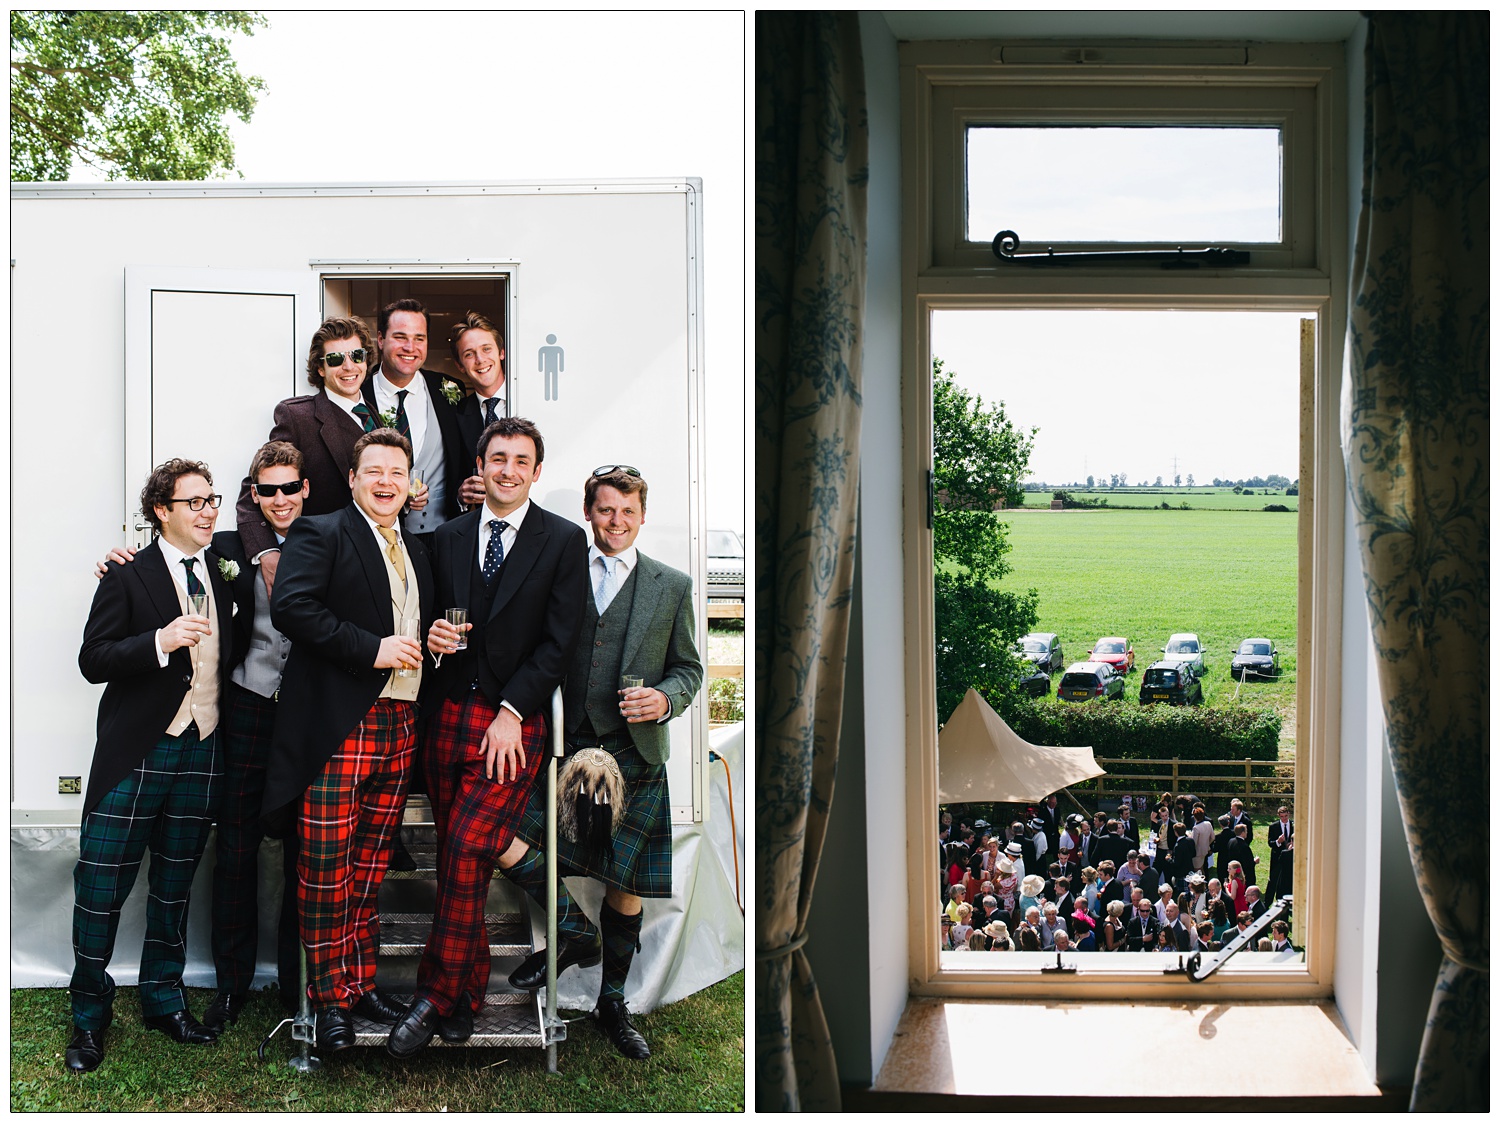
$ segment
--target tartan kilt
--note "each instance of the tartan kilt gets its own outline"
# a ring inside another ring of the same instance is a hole
[[[672,840],[668,785],[665,765],[648,764],[625,733],[564,746],[567,756],[579,748],[600,744],[615,757],[626,785],[628,800],[623,820],[614,832],[614,862],[596,865],[559,831],[557,854],[560,875],[592,877],[610,887],[644,898],[670,898],[672,894]],[[516,834],[530,846],[544,853],[546,828],[546,769],[539,774]]]

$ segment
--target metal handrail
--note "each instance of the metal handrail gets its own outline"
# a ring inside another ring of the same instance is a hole
[[[547,911],[546,991],[547,995],[543,1031],[547,1054],[547,1073],[556,1075],[557,1071],[556,1044],[567,1031],[557,1016],[557,796],[558,762],[564,755],[564,708],[561,687],[556,687],[553,692],[550,730],[553,750],[548,759],[546,812],[546,861],[548,890]]]

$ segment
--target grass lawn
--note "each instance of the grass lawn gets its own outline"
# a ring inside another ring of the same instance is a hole
[[[1229,510],[1261,512],[1266,505],[1279,504],[1296,512],[1300,496],[1288,496],[1278,489],[1256,489],[1254,494],[1235,494],[1232,488],[1131,488],[1118,489],[1063,488],[1024,492],[1024,506],[1029,509],[1050,507],[1054,490],[1065,490],[1077,500],[1106,500],[1109,506],[1104,509],[1131,508],[1160,509],[1160,504],[1167,501],[1173,509],[1186,502],[1191,510]]]
[[[745,986],[742,972],[686,999],[632,1019],[651,1045],[653,1057],[642,1063],[620,1057],[598,1029],[587,1022],[570,1023],[568,1040],[558,1046],[558,1076],[547,1075],[543,1049],[431,1048],[403,1063],[377,1049],[355,1048],[327,1057],[320,1072],[301,1076],[286,1066],[292,1048],[285,1028],[267,1049],[267,1061],[257,1060],[256,1046],[283,1016],[278,1001],[264,993],[257,994],[236,1026],[214,1047],[183,1047],[142,1026],[133,989],[121,988],[101,1068],[79,1077],[63,1069],[63,1055],[71,1030],[68,992],[62,989],[12,990],[11,1107],[13,1111],[446,1111],[745,1111]],[[213,992],[190,989],[189,1005],[200,1014]]]
[[[1138,700],[1141,671],[1157,658],[1172,632],[1197,632],[1204,646],[1206,667],[1203,683],[1206,706],[1225,706],[1237,702],[1276,708],[1283,718],[1282,745],[1284,757],[1294,746],[1296,707],[1296,519],[1291,514],[1143,510],[1129,511],[1006,512],[999,515],[1008,525],[1011,571],[1003,583],[1009,589],[1036,588],[1041,596],[1036,631],[1055,632],[1062,638],[1065,664],[1084,659],[1095,641],[1105,635],[1126,636],[1136,651],[1136,670],[1126,678],[1126,700]],[[1248,680],[1242,687],[1229,676],[1229,664],[1237,643],[1254,635],[1272,638],[1280,652],[1282,671],[1279,681]]]

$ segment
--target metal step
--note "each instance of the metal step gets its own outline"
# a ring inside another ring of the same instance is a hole
[[[543,1047],[541,991],[536,994],[510,992],[487,994],[482,1008],[475,1013],[473,1035],[461,1045],[450,1045],[438,1036],[433,1036],[432,1045],[463,1048],[472,1047]],[[365,1020],[356,1014],[353,1018],[357,1044],[363,1046],[384,1046],[392,1028]],[[409,993],[390,996],[403,1004],[409,1004],[413,998]],[[565,1027],[560,1027],[559,1037],[565,1036]]]
[[[380,943],[379,952],[381,956],[421,956],[432,930],[434,919],[430,913],[382,913],[380,917]],[[524,957],[533,953],[532,928],[529,917],[520,913],[485,913],[485,925],[491,956],[510,957]]]

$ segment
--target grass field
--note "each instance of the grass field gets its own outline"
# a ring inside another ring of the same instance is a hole
[[[1012,548],[1007,560],[1013,568],[1003,585],[1010,590],[1036,588],[1041,596],[1036,630],[1060,634],[1066,663],[1081,660],[1101,635],[1126,635],[1136,651],[1137,669],[1126,679],[1126,698],[1137,700],[1142,670],[1157,658],[1172,632],[1197,632],[1206,650],[1205,705],[1232,705],[1237,684],[1229,676],[1229,662],[1238,642],[1252,636],[1267,636],[1277,644],[1283,669],[1279,682],[1249,680],[1238,693],[1241,703],[1274,706],[1283,717],[1282,755],[1292,747],[1295,730],[1296,678],[1296,518],[1288,514],[1217,511],[1028,511],[1003,512]]]
[[[1111,489],[1065,488],[1076,499],[1104,499],[1110,504],[1105,510],[1122,508],[1133,509],[1160,509],[1161,503],[1166,502],[1175,509],[1185,501],[1191,510],[1212,510],[1261,512],[1266,505],[1275,504],[1286,506],[1293,512],[1297,511],[1299,496],[1288,496],[1275,489],[1257,489],[1255,494],[1235,494],[1231,488],[1211,488],[1143,488]],[[1054,489],[1024,493],[1025,508],[1050,508]]]
[[[11,990],[11,1111],[303,1111],[307,1112],[490,1111],[745,1111],[744,972],[680,1001],[632,1019],[651,1044],[652,1057],[641,1063],[620,1057],[596,1027],[583,1021],[568,1026],[568,1040],[558,1047],[558,1075],[547,1075],[542,1049],[429,1048],[407,1062],[396,1061],[379,1049],[355,1048],[327,1057],[318,1073],[299,1075],[285,1064],[291,1050],[284,1028],[259,1061],[255,1048],[282,1016],[278,1001],[264,991],[255,996],[239,1022],[213,1047],[183,1047],[142,1026],[133,988],[123,988],[116,1004],[116,1022],[107,1034],[105,1063],[96,1072],[77,1077],[63,1069],[63,1054],[70,1032],[69,998],[66,989]],[[190,1007],[200,1014],[213,992],[188,990]]]

